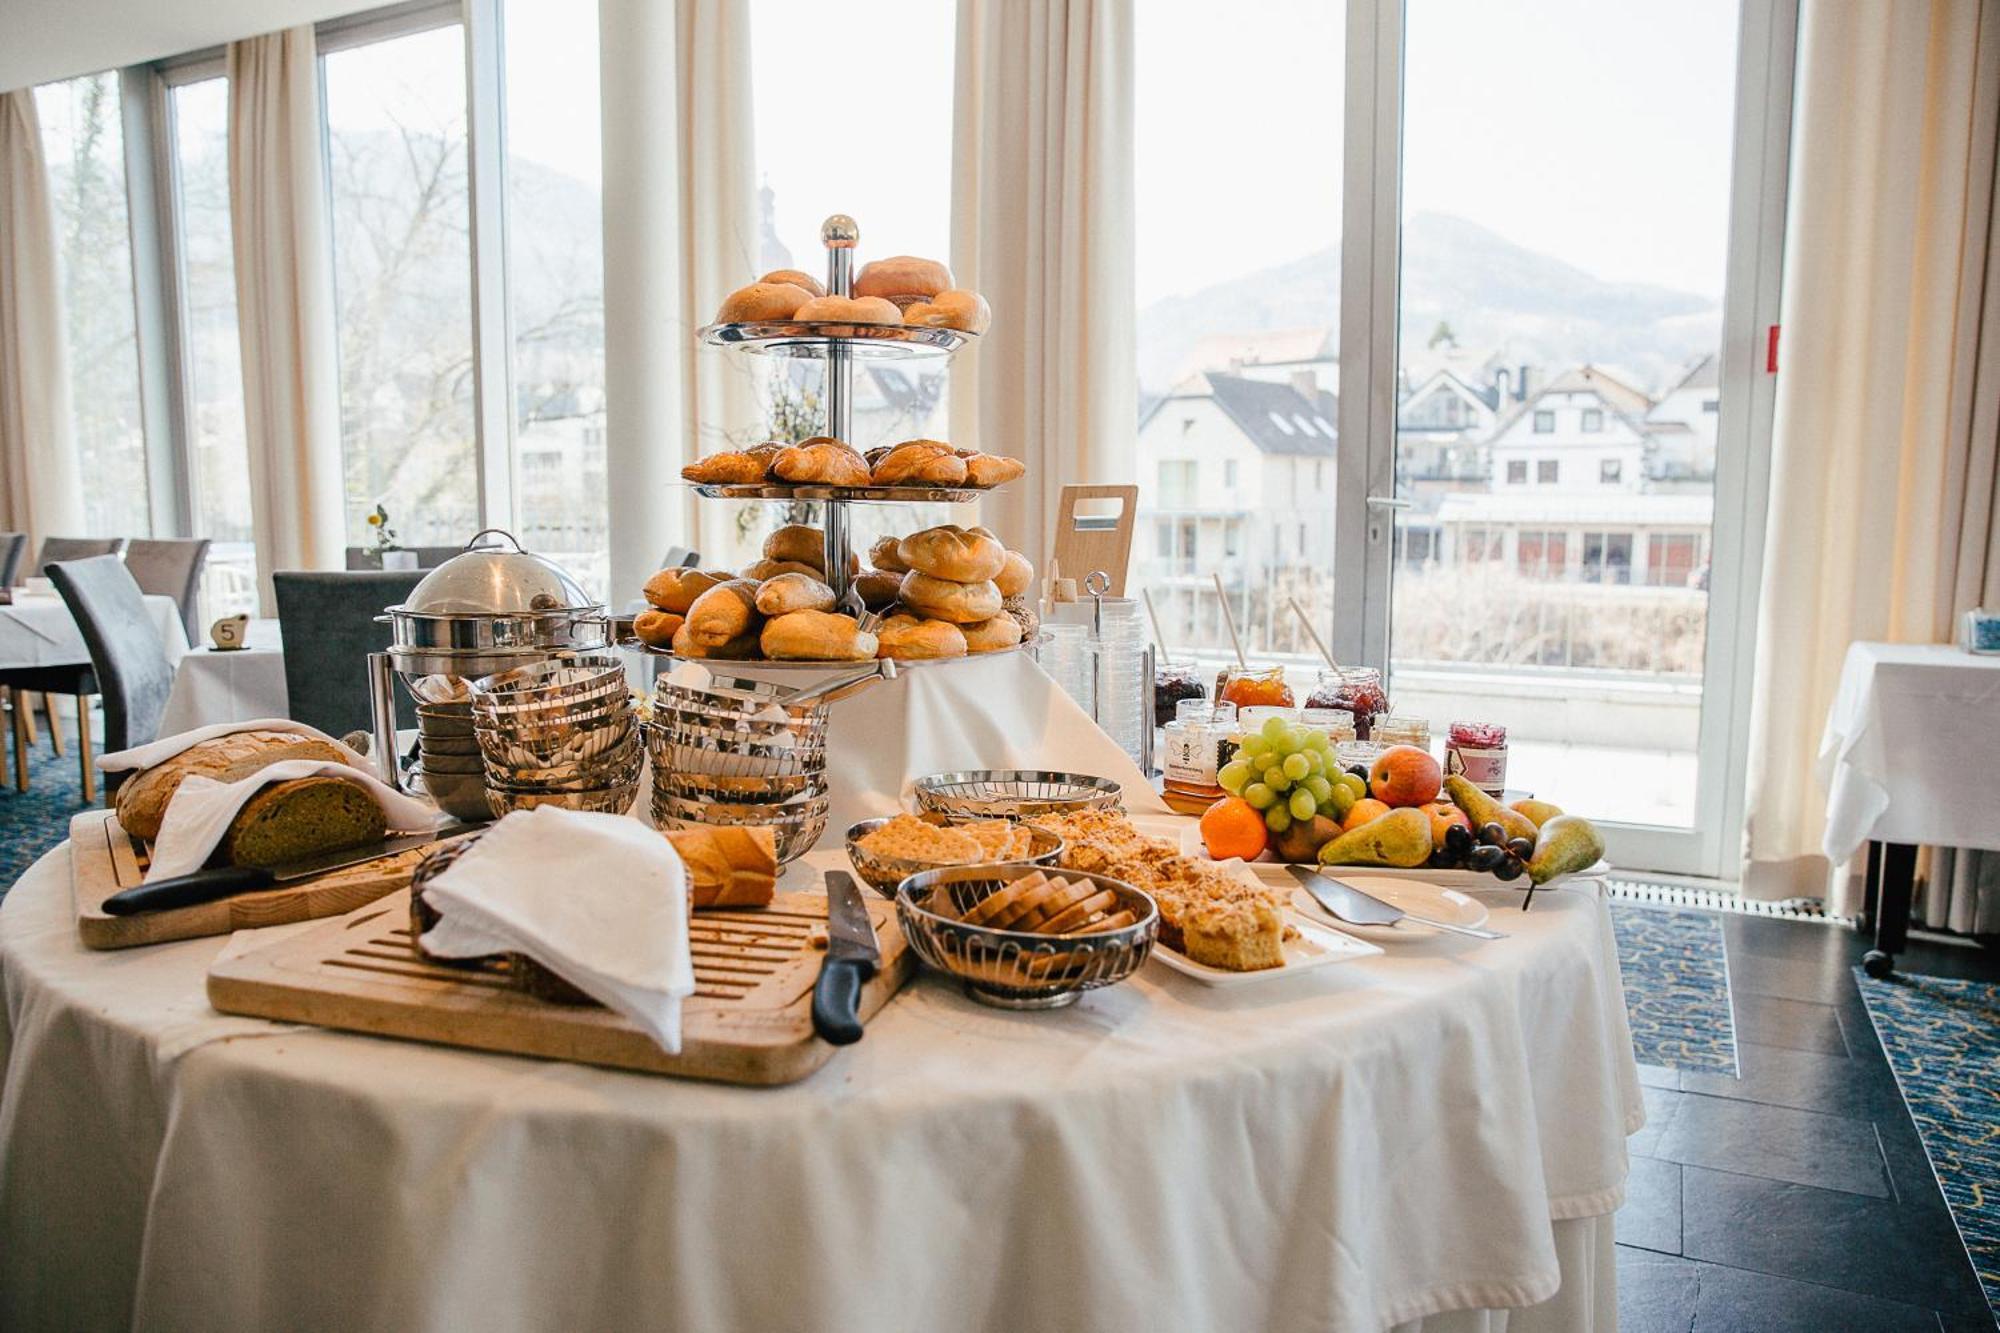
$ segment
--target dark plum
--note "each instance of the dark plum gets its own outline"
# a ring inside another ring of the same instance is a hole
[[[1507,834],[1504,826],[1497,822],[1490,822],[1481,826],[1478,831],[1480,842],[1490,846],[1504,846],[1507,840]]]
[[[1515,837],[1507,841],[1505,845],[1512,854],[1524,860],[1532,856],[1533,850],[1533,843],[1525,837]]]
[[[1482,872],[1493,872],[1508,859],[1508,854],[1503,847],[1489,846],[1482,846],[1473,850],[1466,859],[1466,863],[1469,868]]]
[[[1472,830],[1463,824],[1453,824],[1447,827],[1444,837],[1444,846],[1459,856],[1469,853],[1475,845],[1475,839]]]
[[[1518,878],[1525,872],[1526,866],[1523,860],[1515,856],[1509,855],[1502,860],[1500,864],[1494,867],[1491,873],[1498,879],[1504,881],[1511,881]]]

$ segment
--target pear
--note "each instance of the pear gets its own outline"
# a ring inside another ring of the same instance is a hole
[[[1325,865],[1367,865],[1412,868],[1424,865],[1432,851],[1431,820],[1420,807],[1397,809],[1341,834],[1318,849],[1318,861]]]
[[[1475,831],[1489,823],[1502,825],[1508,839],[1523,837],[1533,844],[1538,836],[1538,829],[1534,821],[1524,814],[1502,804],[1462,776],[1454,774],[1445,778],[1444,785],[1447,794],[1468,816]]]
[[[1512,802],[1511,808],[1529,818],[1538,828],[1547,823],[1547,821],[1564,813],[1561,808],[1549,802],[1528,798]]]
[[[1534,884],[1541,885],[1559,876],[1583,870],[1597,863],[1604,854],[1605,846],[1602,836],[1588,820],[1575,815],[1557,815],[1542,826],[1540,838],[1527,869]]]
[[[1338,836],[1341,831],[1340,823],[1326,815],[1316,814],[1312,819],[1304,821],[1295,820],[1284,833],[1277,834],[1273,842],[1273,849],[1280,861],[1311,864],[1321,847]]]

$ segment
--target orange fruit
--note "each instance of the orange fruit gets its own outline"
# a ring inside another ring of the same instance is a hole
[[[1355,802],[1342,822],[1342,831],[1350,831],[1389,813],[1391,807],[1383,801],[1372,798],[1364,798]]]
[[[1370,769],[1370,795],[1393,807],[1421,806],[1436,801],[1441,790],[1443,774],[1440,766],[1427,750],[1407,745],[1396,745],[1383,750]]]
[[[1215,802],[1200,818],[1199,825],[1205,848],[1212,859],[1222,860],[1238,857],[1252,861],[1264,852],[1267,846],[1268,832],[1263,814],[1240,797],[1229,796]]]

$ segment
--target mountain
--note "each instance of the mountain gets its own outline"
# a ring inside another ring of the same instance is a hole
[[[1715,349],[1719,336],[1720,306],[1705,297],[1654,286],[1605,281],[1559,259],[1527,249],[1463,218],[1427,212],[1410,217],[1403,228],[1402,339],[1404,357],[1422,359],[1433,330],[1445,322],[1474,364],[1488,356],[1542,367],[1549,374],[1584,361],[1615,368],[1658,393],[1696,356]],[[1203,336],[1338,324],[1341,253],[1333,247],[1145,307],[1139,314],[1137,355],[1142,386],[1151,392],[1168,388]]]

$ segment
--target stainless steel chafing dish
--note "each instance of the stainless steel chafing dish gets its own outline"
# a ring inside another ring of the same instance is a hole
[[[601,650],[611,645],[611,623],[604,606],[590,597],[572,575],[548,559],[525,551],[511,534],[493,528],[477,534],[464,550],[429,573],[400,605],[388,607],[377,620],[393,628],[388,651],[369,655],[375,748],[384,758],[384,779],[401,786],[396,756],[394,693],[397,675],[420,702],[436,704],[467,697],[460,683],[541,662],[563,653]],[[507,545],[480,545],[489,538],[503,538]]]

